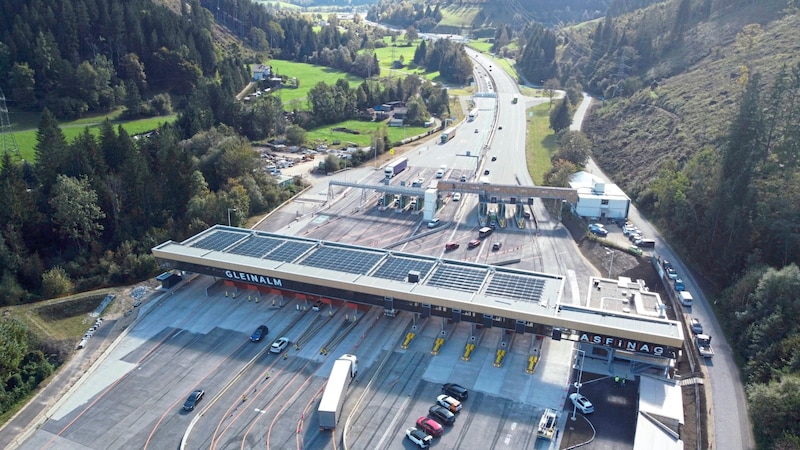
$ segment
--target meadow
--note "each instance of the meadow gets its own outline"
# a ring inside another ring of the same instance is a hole
[[[363,82],[363,79],[342,71],[328,67],[282,60],[271,60],[267,64],[271,66],[276,75],[292,77],[296,77],[299,83],[299,88],[287,88],[276,90],[273,95],[279,97],[287,108],[292,110],[295,105],[299,109],[307,109],[307,103],[305,100],[310,90],[317,84],[323,81],[329,85],[333,85],[339,79],[346,79],[351,87],[357,86]]]
[[[544,185],[544,175],[552,168],[551,158],[558,150],[558,146],[554,132],[550,127],[549,115],[550,111],[548,102],[531,108],[526,111],[527,130],[526,149],[526,158],[528,170],[533,180],[536,185]],[[533,114],[532,118],[530,115],[531,111]]]
[[[340,123],[329,125],[308,131],[307,136],[307,142],[311,142],[317,144],[325,143],[330,145],[335,141],[339,141],[343,144],[352,143],[359,147],[372,146],[373,132],[377,129],[384,126],[385,122],[372,122],[356,120],[349,120]],[[412,136],[426,133],[431,128],[417,127],[387,127],[389,141],[395,143]],[[342,131],[333,131],[334,128],[344,128],[359,132],[359,134],[355,134]]]

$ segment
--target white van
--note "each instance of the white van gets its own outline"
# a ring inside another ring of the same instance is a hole
[[[690,292],[683,290],[685,291],[680,291],[678,292],[680,301],[683,306],[692,306],[693,302],[693,298]]]

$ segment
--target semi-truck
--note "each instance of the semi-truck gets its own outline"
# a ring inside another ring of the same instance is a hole
[[[697,348],[700,354],[704,358],[712,358],[714,355],[714,351],[711,345],[711,336],[704,334],[698,334],[694,336]]]
[[[344,401],[347,388],[352,380],[357,374],[357,356],[350,354],[344,354],[335,361],[321,400],[318,410],[320,429],[323,430],[335,428],[340,417],[342,408]]]
[[[457,128],[449,128],[442,133],[441,138],[441,143],[443,144],[448,142],[455,137],[456,129]]]
[[[385,168],[385,178],[389,180],[401,172],[406,169],[408,161],[407,158],[401,158],[396,160],[387,166]]]

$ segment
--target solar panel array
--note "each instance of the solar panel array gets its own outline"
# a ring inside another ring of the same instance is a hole
[[[467,292],[477,292],[481,286],[485,278],[487,270],[485,269],[449,264],[441,264],[435,271],[430,278],[425,284],[429,286],[439,287]]]
[[[306,252],[315,245],[314,243],[304,242],[287,241],[266,256],[266,258],[274,261],[291,262],[295,261],[300,256]]]
[[[508,298],[514,298],[526,301],[539,302],[545,286],[545,281],[528,276],[524,276],[508,273],[496,272],[490,279],[485,294]]]
[[[248,233],[235,232],[220,230],[216,230],[216,231],[207,235],[203,238],[192,244],[189,246],[214,251],[221,251],[248,235]]]
[[[275,238],[261,237],[257,235],[253,235],[229,250],[231,253],[258,258],[263,258],[268,253],[285,242]]]
[[[428,256],[392,253],[388,251],[292,237],[248,230],[239,231],[225,227],[218,227],[198,236],[196,241],[187,240],[184,245],[214,251],[224,251],[233,254],[274,261],[295,263],[303,266],[319,268],[347,273],[368,275],[376,278],[406,282],[410,271],[420,272],[420,281],[428,286],[472,293],[480,293],[490,296],[540,303],[548,282],[532,274],[505,272],[501,269],[467,264],[460,264]]]
[[[361,251],[362,250],[349,249],[333,246],[321,246],[302,261],[302,265],[315,267],[357,274],[366,274],[380,259],[384,257],[384,253]]]
[[[390,256],[372,275],[373,277],[399,281],[406,281],[409,271],[419,271],[421,280],[425,279],[428,273],[434,265],[436,261],[421,259],[415,259],[403,257]]]

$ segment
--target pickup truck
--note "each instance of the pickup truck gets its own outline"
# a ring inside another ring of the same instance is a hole
[[[696,334],[695,339],[696,345],[700,354],[704,358],[712,358],[714,355],[714,351],[711,345],[711,336],[704,334]]]

